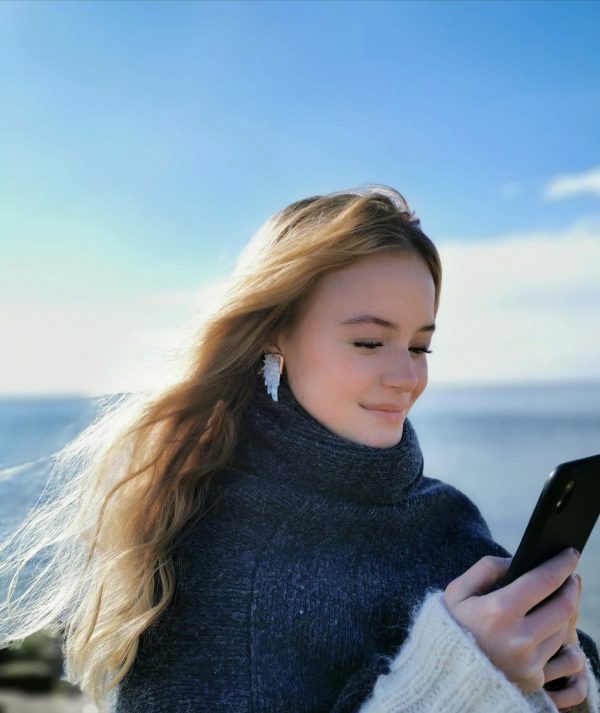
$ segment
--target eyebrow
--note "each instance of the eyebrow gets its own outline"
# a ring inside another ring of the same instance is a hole
[[[344,326],[360,324],[373,324],[390,329],[398,329],[398,325],[385,319],[372,315],[366,314],[364,315],[360,315],[341,322]],[[432,324],[426,325],[417,330],[419,332],[434,332],[436,328],[435,324],[433,322]]]

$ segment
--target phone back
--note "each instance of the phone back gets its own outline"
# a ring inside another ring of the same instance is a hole
[[[508,572],[499,586],[505,586],[526,572],[536,567],[568,547],[575,547],[581,554],[591,533],[600,513],[600,454],[560,464],[551,472],[544,486]]]

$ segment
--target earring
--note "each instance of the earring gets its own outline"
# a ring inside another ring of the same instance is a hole
[[[280,380],[280,376],[283,369],[284,359],[283,355],[276,353],[266,353],[264,356],[263,369],[262,371],[265,384],[267,391],[274,401],[278,401],[278,396],[277,392]]]

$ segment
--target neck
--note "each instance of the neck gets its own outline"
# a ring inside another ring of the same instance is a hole
[[[280,383],[277,402],[272,401],[266,392],[262,379],[258,378],[254,393],[246,411],[235,457],[237,467],[249,470],[268,478],[327,493],[348,500],[377,505],[399,503],[408,497],[417,487],[423,475],[423,457],[414,428],[407,418],[404,423],[403,434],[398,444],[389,448],[379,448],[354,442],[332,432],[319,422],[300,405],[285,380]]]

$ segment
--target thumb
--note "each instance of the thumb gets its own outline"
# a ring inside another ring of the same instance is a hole
[[[449,583],[445,591],[444,598],[447,605],[452,606],[472,596],[487,594],[495,583],[506,574],[513,558],[504,558],[488,555],[479,560],[461,575]]]

